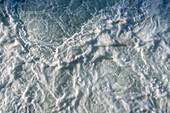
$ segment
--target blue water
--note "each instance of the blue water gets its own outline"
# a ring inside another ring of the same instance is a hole
[[[0,113],[169,113],[170,111],[170,23],[170,0],[0,0]]]

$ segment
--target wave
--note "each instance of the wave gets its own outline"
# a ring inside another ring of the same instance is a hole
[[[48,113],[55,112],[80,112],[84,113],[88,112],[92,113],[115,112],[169,112],[169,78],[170,62],[169,58],[170,54],[169,47],[170,47],[169,40],[169,21],[170,23],[169,12],[170,5],[169,1],[155,0],[100,0],[50,0],[1,0],[0,3],[0,90],[0,111],[4,113],[7,112],[44,112]]]

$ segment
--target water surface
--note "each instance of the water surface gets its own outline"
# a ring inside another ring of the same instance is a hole
[[[170,79],[170,4],[169,0],[0,0],[0,113],[5,113],[9,112],[14,113],[67,113],[141,113],[145,112],[150,113],[170,113],[170,87],[169,83]]]

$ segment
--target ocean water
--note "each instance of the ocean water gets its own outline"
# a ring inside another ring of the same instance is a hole
[[[170,23],[170,0],[0,0],[0,113],[170,113]]]

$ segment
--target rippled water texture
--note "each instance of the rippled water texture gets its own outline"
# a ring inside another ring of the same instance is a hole
[[[170,0],[0,0],[0,113],[59,113],[129,113],[170,113],[170,22]]]

